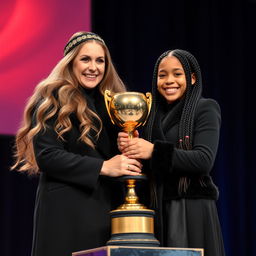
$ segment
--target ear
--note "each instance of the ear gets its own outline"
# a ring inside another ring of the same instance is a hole
[[[191,78],[191,82],[192,86],[196,81],[196,78],[195,73],[192,73]]]

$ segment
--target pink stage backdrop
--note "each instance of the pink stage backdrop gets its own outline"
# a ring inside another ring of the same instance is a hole
[[[28,97],[31,95],[36,84],[47,76],[51,70],[63,55],[63,49],[66,43],[72,34],[81,30],[90,31],[90,0],[63,1],[59,0],[10,0],[6,1],[1,1],[0,14],[0,107],[0,134],[15,134],[19,126],[23,110]]]

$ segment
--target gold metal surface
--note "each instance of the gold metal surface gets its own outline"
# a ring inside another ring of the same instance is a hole
[[[154,211],[146,208],[147,207],[140,203],[135,189],[136,183],[136,179],[141,180],[145,179],[145,177],[141,176],[136,177],[127,175],[124,179],[126,183],[127,191],[124,203],[115,210],[111,211],[112,216],[111,219],[111,231],[113,236],[108,243],[120,244],[122,240],[127,242],[124,244],[133,244],[135,241],[147,244],[155,245],[160,243],[155,239],[145,239],[149,236],[151,237],[154,233]],[[145,124],[150,112],[152,101],[152,96],[150,92],[145,94],[136,92],[129,92],[117,93],[112,95],[110,91],[106,90],[104,94],[105,104],[112,123],[120,127],[128,133],[129,138],[133,138],[133,134],[135,129]],[[131,234],[138,233],[132,238]],[[119,236],[117,240],[115,240],[115,236]]]
[[[112,234],[125,233],[150,233],[154,234],[154,230],[153,217],[133,216],[129,216],[125,217],[120,217],[112,218]]]
[[[113,96],[109,90],[105,90],[104,94],[105,104],[112,123],[117,125],[121,128],[128,133],[129,138],[133,138],[133,133],[136,128],[142,125],[144,125],[150,112],[151,107],[152,103],[152,94],[148,92],[145,96],[143,93],[135,92],[128,92],[116,93]],[[126,180],[127,192],[125,199],[125,203],[120,206],[121,209],[145,209],[146,207],[140,204],[135,190],[136,179],[130,179]]]
[[[142,204],[139,203],[139,199],[137,195],[136,194],[135,188],[136,180],[134,179],[128,179],[126,180],[127,192],[125,198],[125,203],[119,206],[117,209],[121,209],[132,210],[146,209],[146,207]]]
[[[143,93],[135,92],[129,92],[117,93],[112,96],[110,90],[106,90],[104,95],[106,107],[112,122],[120,127],[127,132],[132,136],[133,131],[138,127],[145,124],[151,108],[152,96],[149,92],[144,95]]]

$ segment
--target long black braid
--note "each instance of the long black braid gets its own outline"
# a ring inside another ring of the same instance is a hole
[[[193,129],[194,119],[196,107],[201,96],[202,90],[202,81],[200,68],[198,63],[194,56],[188,52],[183,50],[173,50],[172,55],[178,58],[182,65],[186,75],[186,79],[187,87],[186,93],[184,101],[184,105],[180,121],[179,128],[179,148],[188,150],[192,148],[193,134]],[[191,82],[191,76],[193,72],[197,80],[192,86]]]

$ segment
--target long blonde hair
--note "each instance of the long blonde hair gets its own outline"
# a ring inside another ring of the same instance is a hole
[[[44,131],[47,127],[46,121],[55,116],[57,117],[55,124],[54,129],[59,139],[64,140],[63,135],[67,132],[72,129],[72,125],[69,114],[74,113],[77,117],[80,123],[80,128],[81,134],[79,140],[94,148],[94,144],[88,135],[89,131],[92,129],[99,135],[101,128],[99,130],[93,123],[94,118],[98,119],[101,125],[101,121],[97,114],[90,109],[79,87],[80,86],[73,72],[72,65],[74,59],[82,47],[87,42],[83,42],[73,49],[61,59],[46,79],[40,82],[36,87],[33,94],[29,99],[25,108],[21,126],[16,134],[15,153],[16,162],[11,169],[16,169],[19,171],[25,171],[31,174],[36,174],[40,171],[36,162],[33,146],[33,139],[39,132]],[[105,71],[104,76],[98,87],[99,91],[103,94],[106,89],[115,92],[121,92],[126,90],[122,81],[118,75],[112,62],[110,54],[106,45],[98,40],[93,40],[97,43],[101,45],[105,53]],[[82,31],[74,34],[70,40],[78,35],[87,33]],[[34,114],[33,123],[32,125],[32,117]]]

